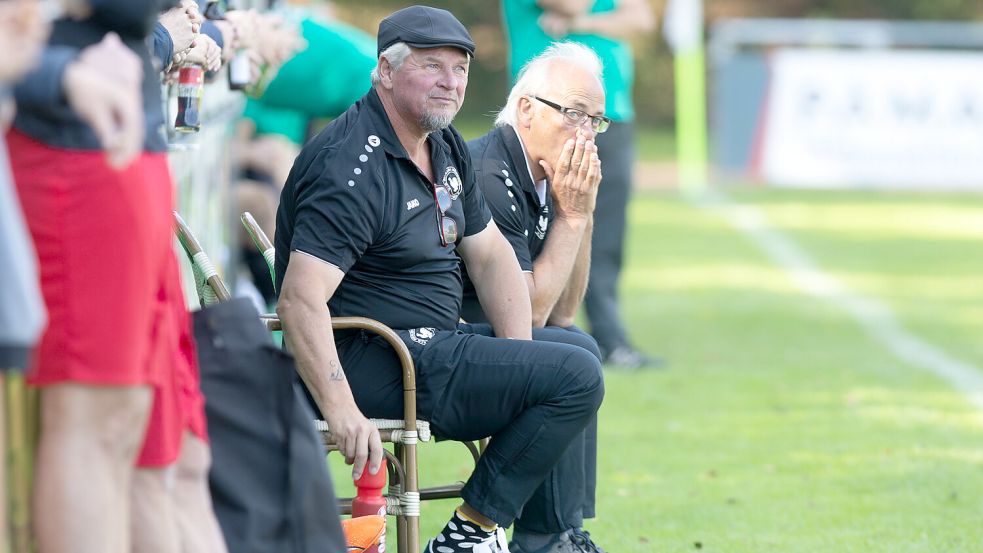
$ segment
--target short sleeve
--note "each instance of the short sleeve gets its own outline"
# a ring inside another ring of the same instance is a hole
[[[371,179],[361,178],[357,184],[346,175],[331,173],[331,168],[339,165],[330,153],[318,157],[312,168],[323,173],[302,178],[296,191],[294,230],[291,239],[290,249],[312,255],[347,272],[372,244],[379,233],[383,219],[386,191],[377,168]]]
[[[525,209],[519,205],[518,199],[522,193],[514,193],[509,195],[510,187],[506,185],[504,175],[499,171],[493,169],[488,171],[480,170],[476,172],[476,179],[497,226],[513,248],[522,271],[532,271],[533,265],[525,233],[526,227],[524,219]]]

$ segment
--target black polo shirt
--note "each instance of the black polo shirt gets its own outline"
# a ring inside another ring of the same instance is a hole
[[[514,250],[521,269],[527,272],[532,271],[534,261],[542,251],[550,225],[555,216],[551,194],[547,186],[544,203],[540,201],[530,174],[523,148],[516,131],[510,126],[502,126],[475,140],[467,142],[475,167],[476,182],[489,207],[497,225]],[[465,282],[462,315],[467,322],[487,322],[473,286],[465,271]]]
[[[455,329],[459,318],[462,289],[461,268],[455,245],[441,246],[438,210],[432,184],[410,159],[397,137],[374,88],[303,147],[288,177],[278,209],[275,242],[277,291],[281,287],[291,251],[299,251],[336,266],[346,275],[328,304],[334,316],[368,316],[398,330],[425,327]],[[474,235],[484,229],[492,217],[475,183],[470,157],[463,139],[452,127],[432,134],[428,137],[434,177],[447,186],[454,201],[446,214],[457,221],[459,237]]]

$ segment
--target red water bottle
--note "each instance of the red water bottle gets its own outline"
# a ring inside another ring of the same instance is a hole
[[[352,517],[357,517],[369,515],[379,515],[386,516],[386,499],[382,493],[387,481],[386,459],[382,457],[380,466],[376,474],[371,474],[367,465],[364,469],[362,476],[354,481],[357,491],[356,496],[352,501]],[[378,546],[373,546],[365,549],[363,553],[385,553],[385,531],[384,527]]]

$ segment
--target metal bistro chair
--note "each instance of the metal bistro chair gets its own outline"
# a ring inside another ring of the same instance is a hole
[[[428,422],[416,420],[415,373],[413,362],[408,350],[396,333],[378,321],[362,317],[332,317],[333,330],[356,329],[370,331],[383,337],[394,349],[403,367],[404,418],[400,420],[372,419],[380,431],[380,437],[385,442],[394,444],[394,453],[384,452],[388,460],[389,484],[387,498],[387,513],[396,517],[397,527],[397,549],[399,553],[420,553],[419,520],[421,500],[453,498],[460,497],[463,482],[419,490],[416,445],[418,441],[431,441],[431,435]],[[178,238],[192,264],[199,299],[203,307],[232,298],[227,288],[185,223],[176,212]],[[262,251],[273,275],[274,249],[268,238],[248,212],[241,218],[256,246]],[[318,420],[315,424],[328,451],[337,450],[325,421]],[[282,330],[279,318],[274,314],[260,316],[269,331]],[[341,498],[338,503],[342,514],[351,514],[351,498]],[[475,461],[481,453],[473,443],[465,442]]]
[[[419,489],[416,444],[413,429],[417,428],[419,441],[430,441],[429,423],[416,419],[415,374],[414,363],[407,347],[391,328],[375,320],[362,317],[332,317],[332,326],[334,330],[349,329],[367,330],[383,337],[396,353],[402,366],[404,399],[404,416],[403,420],[381,419],[370,419],[379,429],[383,441],[393,444],[394,454],[385,453],[390,462],[390,485],[387,500],[389,504],[388,513],[397,517],[398,551],[402,553],[417,553],[419,549],[419,509],[420,501],[461,497],[462,482]],[[254,244],[261,252],[266,261],[275,285],[275,248],[250,212],[244,212],[241,219]],[[476,444],[472,442],[462,442],[468,449],[476,463],[487,442],[487,438]],[[264,316],[269,330],[282,330],[279,319],[274,315]],[[317,421],[318,427],[323,433],[326,445],[333,445],[330,436],[330,431],[324,421]],[[344,499],[340,501],[343,514],[351,514],[351,499]],[[407,504],[412,506],[411,511],[404,508]]]

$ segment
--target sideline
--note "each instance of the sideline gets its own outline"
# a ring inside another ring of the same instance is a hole
[[[955,358],[903,328],[887,306],[876,300],[853,292],[835,278],[823,272],[811,258],[789,238],[771,226],[763,212],[755,207],[734,203],[725,193],[718,190],[708,189],[703,195],[686,198],[693,205],[717,213],[736,229],[742,232],[776,264],[790,273],[797,287],[808,294],[829,302],[846,311],[875,342],[879,343],[897,359],[907,364],[927,371],[947,382],[958,391],[983,415],[983,369]]]

